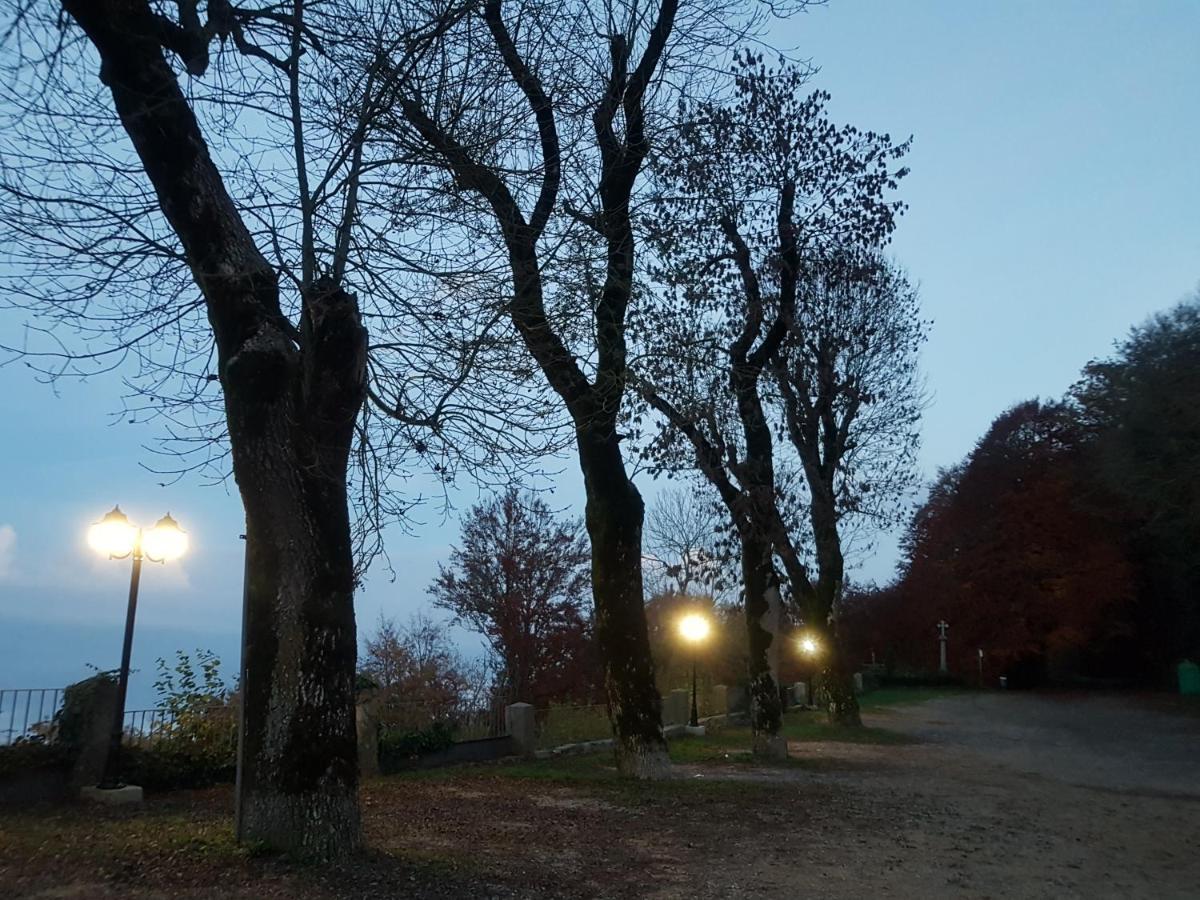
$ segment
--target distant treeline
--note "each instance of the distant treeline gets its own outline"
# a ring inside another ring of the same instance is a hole
[[[1166,684],[1178,660],[1200,657],[1200,293],[1133,330],[1110,358],[1089,363],[1065,397],[1054,401],[1029,400],[1002,412],[962,463],[941,470],[909,526],[903,544],[905,560],[898,579],[887,587],[847,594],[843,614],[847,635],[860,662],[875,657],[895,670],[927,671],[937,668],[936,622],[950,622],[950,668],[970,681],[980,676],[978,650],[984,650],[984,678],[990,683],[1005,674],[1014,686],[1093,679]]]

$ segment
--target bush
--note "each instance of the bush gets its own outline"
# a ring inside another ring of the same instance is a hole
[[[381,733],[379,741],[379,760],[381,771],[387,774],[404,768],[405,764],[416,758],[451,747],[454,743],[455,725],[442,721],[437,721],[425,728],[416,730],[385,730]]]
[[[69,771],[73,762],[73,754],[68,748],[60,744],[48,743],[43,738],[27,738],[21,737],[8,746],[0,746],[0,780],[8,779],[24,773],[42,770],[59,770],[63,772]]]
[[[202,788],[221,783],[230,783],[236,778],[236,749],[206,747],[172,740],[166,740],[154,745],[133,745],[122,749],[122,778],[129,783],[139,785],[150,791]]]

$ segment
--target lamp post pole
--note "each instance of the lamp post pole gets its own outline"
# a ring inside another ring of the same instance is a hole
[[[118,680],[117,697],[104,772],[98,787],[105,790],[120,788],[120,758],[125,708],[135,617],[143,556],[141,550],[141,534],[139,530],[132,554],[132,567],[122,654]]]
[[[690,721],[690,727],[698,727],[699,723],[698,718],[697,689],[697,654],[694,649],[692,657],[692,691]]]

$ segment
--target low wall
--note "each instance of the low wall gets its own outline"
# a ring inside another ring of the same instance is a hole
[[[442,767],[451,765],[491,761],[514,755],[516,751],[512,738],[507,736],[492,738],[487,738],[458,742],[446,748],[428,753],[390,766],[389,770],[393,772]]]

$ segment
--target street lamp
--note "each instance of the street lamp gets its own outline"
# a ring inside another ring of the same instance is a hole
[[[141,570],[143,559],[161,563],[181,557],[188,548],[188,537],[169,514],[160,519],[149,532],[135,526],[117,506],[89,529],[87,542],[97,552],[111,559],[133,558],[122,656],[118,682],[118,695],[103,776],[98,786],[102,791],[120,789],[120,755],[133,632]]]
[[[797,643],[800,653],[812,663],[808,669],[808,678],[806,683],[807,703],[811,706],[816,706],[813,694],[813,676],[815,668],[815,660],[820,655],[821,649],[820,643],[813,635],[805,633],[801,635]]]
[[[679,623],[679,629],[682,636],[693,647],[692,660],[692,697],[690,719],[690,727],[698,727],[697,682],[697,658],[699,645],[708,637],[711,627],[708,618],[698,613],[691,613],[684,616]]]

